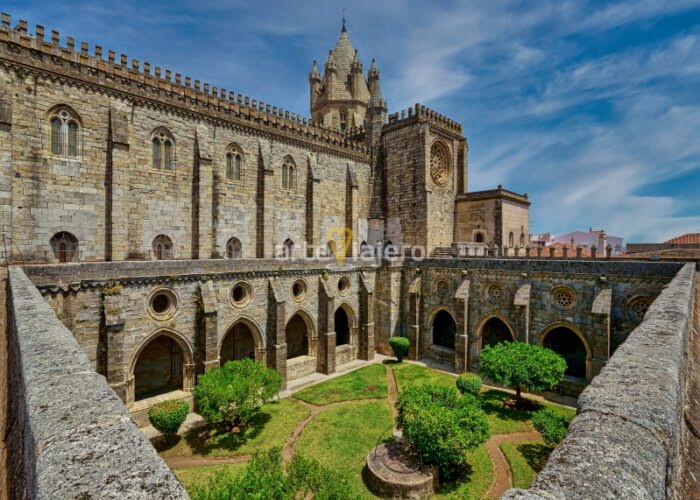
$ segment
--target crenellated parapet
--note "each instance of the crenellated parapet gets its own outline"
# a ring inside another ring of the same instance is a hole
[[[261,132],[314,144],[321,148],[327,148],[362,161],[367,160],[368,150],[364,144],[352,141],[345,135],[322,126],[301,115],[247,96],[165,69],[121,54],[118,59],[114,51],[104,51],[102,46],[95,45],[91,54],[88,42],[81,42],[77,47],[74,37],[66,37],[65,46],[61,46],[61,34],[53,29],[48,40],[44,26],[36,25],[34,35],[28,33],[28,22],[22,19],[12,29],[10,15],[2,13],[0,28],[0,64],[36,72],[48,78],[71,80],[80,84],[97,86],[101,89],[120,94],[127,94],[130,98],[143,101],[147,105],[159,105],[178,108],[181,112],[203,116],[213,121],[231,125],[257,129]]]
[[[444,130],[461,136],[462,132],[462,126],[457,122],[448,118],[441,114],[416,102],[415,106],[393,113],[388,116],[388,123],[387,127],[391,129],[419,121],[427,121],[436,126]]]

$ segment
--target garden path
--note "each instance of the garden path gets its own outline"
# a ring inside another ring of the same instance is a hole
[[[541,435],[535,430],[529,431],[494,435],[484,444],[493,465],[493,480],[486,494],[487,498],[499,498],[506,491],[512,487],[512,476],[510,466],[500,449],[500,444],[504,442],[517,442],[541,440]],[[330,408],[379,398],[352,399],[323,405],[315,404],[294,398],[298,402],[310,409],[310,413],[296,426],[284,446],[282,452],[283,461],[289,464],[294,454],[295,448],[299,438],[306,427],[318,414]],[[238,463],[248,461],[251,456],[247,455],[228,457],[208,457],[200,455],[176,456],[165,458],[166,462],[172,469],[211,465]],[[398,390],[393,371],[390,365],[385,365],[388,391],[388,400],[395,418],[397,414],[396,405]]]
[[[512,478],[510,465],[500,449],[500,444],[504,442],[517,442],[541,440],[542,438],[538,431],[532,431],[493,435],[485,444],[485,446],[493,465],[493,479],[490,487],[486,494],[487,498],[500,498],[503,493],[512,487]]]

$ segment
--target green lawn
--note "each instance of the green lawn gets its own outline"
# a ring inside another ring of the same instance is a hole
[[[435,385],[440,385],[455,386],[456,377],[452,375],[425,367],[410,363],[405,362],[401,363],[396,363],[391,365],[399,391],[400,391],[412,385],[428,384]]]
[[[490,485],[493,478],[493,467],[485,447],[482,445],[477,448],[468,454],[467,458],[468,468],[464,476],[455,481],[441,484],[440,488],[436,497],[442,499],[464,499],[475,500],[483,498]]]
[[[295,393],[294,397],[307,402],[320,405],[349,400],[384,398],[388,397],[385,366],[379,364],[373,364],[338,377],[312,386]]]
[[[178,479],[183,485],[188,492],[192,491],[194,487],[202,485],[208,481],[213,475],[220,471],[226,470],[230,470],[234,472],[241,472],[245,467],[247,463],[244,462],[240,463],[202,466],[179,469],[173,471]]]
[[[351,493],[366,498],[374,498],[365,486],[361,476],[361,472],[365,464],[366,455],[383,439],[390,438],[393,422],[391,408],[387,401],[367,401],[347,404],[331,408],[318,414],[307,426],[301,435],[296,448],[296,452],[306,457],[318,460],[322,464],[335,470],[346,476],[355,488]]]
[[[494,389],[489,389],[481,392],[482,407],[486,413],[490,429],[492,435],[532,430],[532,426],[530,419],[532,412],[545,408],[573,417],[576,414],[574,409],[545,402],[535,401],[531,401],[531,407],[527,411],[521,410],[516,410],[510,407],[509,403],[514,397],[513,395],[505,392]]]
[[[513,484],[514,488],[529,488],[536,475],[544,466],[552,450],[543,441],[527,441],[529,442],[515,443],[504,442],[499,445],[509,463],[511,468]]]
[[[227,432],[209,437],[210,430],[206,428],[198,429],[190,432],[183,436],[176,445],[161,451],[162,457],[177,456],[187,456],[195,454],[210,456],[230,456],[251,454],[257,450],[278,446],[283,447],[296,425],[310,413],[309,408],[289,398],[269,403],[263,406],[261,411],[242,432],[238,433]]]

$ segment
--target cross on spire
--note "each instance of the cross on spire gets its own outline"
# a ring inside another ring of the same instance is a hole
[[[343,8],[342,11],[342,26],[341,31],[345,32],[346,31],[346,27],[345,8]]]

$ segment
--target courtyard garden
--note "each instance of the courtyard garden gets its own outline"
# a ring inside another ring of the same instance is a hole
[[[396,404],[402,393],[419,386],[454,388],[457,376],[410,362],[394,363],[367,366],[303,389],[286,398],[272,400],[264,404],[245,423],[237,421],[236,425],[213,425],[192,431],[175,439],[153,441],[161,454],[194,499],[206,499],[237,495],[248,484],[253,492],[260,477],[279,486],[280,498],[292,498],[296,494],[319,490],[303,482],[334,483],[336,490],[323,492],[323,498],[375,498],[362,481],[362,472],[367,454],[378,444],[391,439],[395,424]],[[464,464],[449,481],[442,481],[436,498],[493,498],[503,486],[527,487],[544,464],[556,443],[546,442],[533,426],[532,417],[538,412],[548,410],[546,424],[559,415],[567,421],[576,413],[570,408],[526,398],[528,405],[516,409],[513,393],[484,387],[478,397],[488,428],[489,439],[466,452]],[[281,458],[277,464],[271,454]]]

